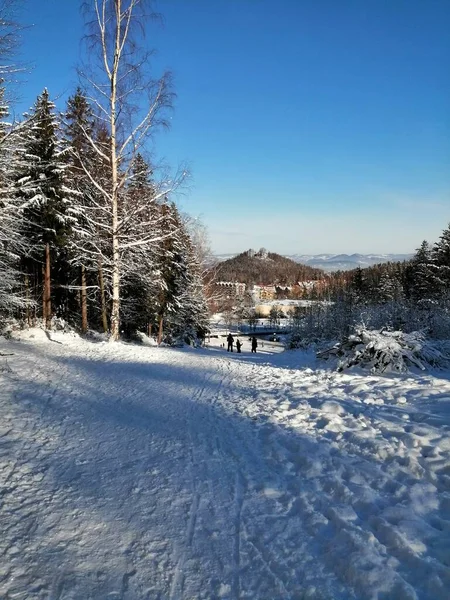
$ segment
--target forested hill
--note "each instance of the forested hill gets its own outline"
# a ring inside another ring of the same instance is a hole
[[[216,281],[229,281],[260,285],[269,285],[273,284],[284,285],[292,285],[299,281],[305,281],[315,279],[321,279],[325,276],[322,270],[297,263],[290,259],[275,253],[267,252],[264,248],[257,252],[249,250],[216,265]]]

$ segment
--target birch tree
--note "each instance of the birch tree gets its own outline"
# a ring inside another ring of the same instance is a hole
[[[110,142],[108,150],[104,150],[86,133],[93,148],[110,166],[110,183],[106,188],[85,165],[85,171],[91,182],[106,200],[110,219],[108,226],[111,243],[111,278],[112,298],[111,321],[111,340],[117,340],[120,332],[120,292],[123,254],[130,248],[150,246],[158,237],[151,222],[147,223],[142,218],[139,236],[134,234],[131,225],[139,217],[148,212],[145,204],[137,205],[125,212],[123,206],[127,184],[132,176],[132,165],[139,150],[144,147],[157,127],[167,125],[167,110],[171,105],[172,97],[170,76],[167,72],[159,79],[153,79],[150,68],[151,51],[147,49],[145,35],[148,24],[154,15],[150,0],[86,0],[84,7],[88,30],[89,55],[91,59],[89,67],[80,71],[90,89],[88,97],[108,131]],[[172,189],[176,181],[166,181],[149,201],[154,202],[163,197]]]
[[[20,267],[20,256],[26,252],[27,240],[22,236],[21,203],[16,194],[15,183],[17,160],[16,150],[20,144],[21,137],[28,126],[26,122],[19,125],[8,124],[5,120],[8,116],[8,108],[4,96],[4,88],[0,87],[0,311],[5,315],[27,304],[28,288],[24,295],[21,289],[22,277]]]
[[[23,68],[18,64],[17,55],[21,40],[21,27],[18,21],[18,14],[21,4],[20,0],[0,0],[0,311],[4,314],[9,314],[27,304],[27,293],[23,294],[21,288],[21,272],[19,266],[20,254],[24,252],[27,244],[26,240],[21,234],[21,218],[20,203],[15,193],[15,151],[20,144],[20,139],[29,123],[8,123],[9,107],[6,97],[10,95],[10,89],[5,87],[5,82],[9,83]]]
[[[11,83],[11,81],[19,73],[24,71],[24,65],[19,63],[18,58],[18,52],[21,42],[21,33],[24,28],[19,22],[19,13],[23,3],[22,0],[0,0],[0,76],[2,80]]]

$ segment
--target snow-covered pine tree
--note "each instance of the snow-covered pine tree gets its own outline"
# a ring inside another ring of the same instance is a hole
[[[368,300],[368,283],[365,274],[362,269],[359,267],[352,272],[352,276],[349,288],[349,297],[351,304],[358,305],[365,304]]]
[[[198,219],[192,219],[186,214],[183,219],[183,227],[187,241],[185,245],[187,257],[189,276],[189,284],[186,289],[185,304],[185,338],[193,340],[204,338],[209,329],[209,318],[210,314],[207,295],[207,276],[212,257],[209,241],[206,229]]]
[[[159,272],[154,266],[157,261],[158,249],[164,242],[164,237],[161,231],[162,208],[156,184],[152,179],[152,169],[139,152],[133,161],[129,183],[123,203],[123,225],[120,232],[123,243],[133,238],[137,241],[146,237],[151,232],[152,238],[143,244],[136,243],[131,245],[122,252],[122,285],[121,320],[123,330],[130,334],[138,330],[147,331],[150,335],[155,324],[154,299],[158,294],[161,284]]]
[[[441,298],[446,301],[450,300],[450,223],[447,228],[444,230],[439,239],[434,246],[432,250],[433,268],[436,278],[435,282],[438,287]]]
[[[385,270],[381,275],[379,283],[377,287],[377,300],[383,304],[402,301],[404,297],[402,284],[398,277],[395,274]]]
[[[100,237],[99,228],[97,221],[100,215],[96,205],[103,200],[87,175],[85,169],[89,167],[89,172],[93,171],[95,165],[100,159],[90,140],[94,138],[94,132],[95,126],[93,112],[82,90],[78,88],[73,96],[69,97],[64,118],[63,133],[69,150],[67,154],[68,168],[67,173],[70,178],[71,187],[78,192],[73,210],[76,211],[77,221],[73,228],[73,234],[71,238],[72,262],[79,270],[78,277],[80,292],[81,332],[86,333],[88,326],[88,278],[90,284],[94,284],[94,276],[98,272]]]
[[[424,240],[407,267],[406,271],[405,284],[407,297],[417,306],[421,308],[428,308],[436,302],[440,288],[436,284],[436,271],[431,247],[428,242]]]
[[[201,260],[191,239],[189,232],[189,223],[182,218],[174,203],[163,205],[162,209],[165,216],[163,223],[165,232],[171,227],[171,235],[166,235],[160,254],[159,270],[162,277],[162,284],[157,299],[158,327],[158,340],[159,344],[164,339],[171,341],[177,340],[192,341],[203,337],[208,329],[208,310],[203,288]]]
[[[71,263],[79,268],[81,323],[82,332],[87,329],[88,321],[87,315],[89,291],[89,316],[95,326],[101,326],[104,332],[108,333],[108,299],[111,289],[111,239],[110,173],[111,169],[107,153],[110,146],[110,136],[103,122],[94,117],[91,107],[83,91],[79,87],[68,101],[63,129],[68,153],[69,174],[73,188],[77,190],[75,206],[76,222],[72,228],[71,245]]]
[[[183,287],[186,283],[186,270],[183,258],[181,235],[181,219],[175,205],[165,202],[160,205],[161,242],[158,247],[155,259],[155,269],[159,277],[159,286],[153,302],[153,308],[157,323],[157,340],[159,345],[165,336],[168,340],[169,332],[174,323],[169,319],[179,306],[179,300]]]
[[[198,255],[197,247],[192,243],[190,237],[186,238],[185,250],[188,270],[187,284],[183,291],[180,301],[180,307],[182,330],[181,332],[185,341],[192,342],[204,339],[206,334],[209,330],[209,313],[204,290],[203,275],[203,271],[200,257]]]
[[[29,243],[29,248],[22,257],[22,266],[32,284],[35,291],[35,300],[42,297],[42,316],[46,327],[50,329],[52,314],[52,302],[51,279],[55,285],[53,297],[58,311],[67,313],[68,296],[67,275],[69,269],[67,247],[72,225],[76,222],[72,206],[73,191],[66,184],[66,173],[67,166],[58,136],[59,124],[46,88],[37,99],[29,117],[31,126],[26,129],[22,145],[18,152],[16,190],[18,197],[22,199],[23,219],[22,233]],[[42,288],[42,295],[37,291]]]

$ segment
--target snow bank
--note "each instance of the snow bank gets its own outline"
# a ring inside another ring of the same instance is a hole
[[[144,333],[139,331],[135,333],[137,338],[143,346],[154,347],[158,346],[157,342],[154,338],[150,337]]]
[[[335,359],[337,368],[341,371],[356,365],[369,369],[373,372],[406,372],[411,368],[423,370],[431,368],[446,368],[450,363],[450,355],[449,348],[443,343],[428,341],[421,332],[406,333],[399,331],[375,330],[368,330],[362,327],[357,327],[353,333],[332,347],[317,354],[318,358],[325,359]]]

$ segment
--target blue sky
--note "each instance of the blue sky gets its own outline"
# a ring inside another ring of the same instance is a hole
[[[202,219],[208,229],[215,253],[237,252],[262,246],[279,253],[412,252],[424,238],[435,242],[450,219],[450,6],[448,0],[159,0],[157,7],[164,17],[164,26],[152,25],[147,39],[157,50],[155,74],[168,67],[173,72],[177,97],[170,131],[155,137],[155,152],[175,168],[178,163],[188,162],[193,177],[179,200],[184,210]],[[23,21],[34,25],[23,34],[23,57],[36,65],[22,86],[19,111],[29,107],[45,85],[61,108],[77,82],[74,68],[78,62],[83,29],[78,0],[24,0]]]

